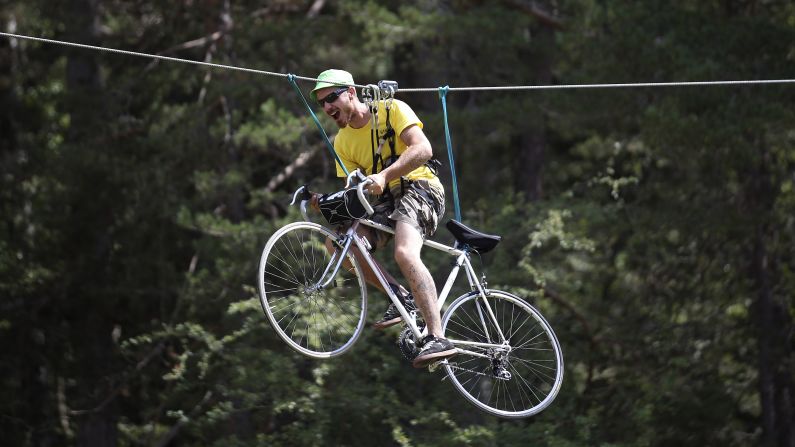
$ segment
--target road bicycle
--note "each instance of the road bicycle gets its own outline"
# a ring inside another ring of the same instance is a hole
[[[373,260],[368,240],[357,234],[357,227],[363,225],[393,234],[395,230],[368,219],[375,212],[363,193],[367,180],[338,193],[350,201],[355,196],[365,210],[365,215],[355,216],[347,230],[340,234],[322,225],[309,221],[306,208],[310,195],[306,187],[299,188],[293,196],[293,203],[300,198],[301,212],[305,220],[288,224],[275,232],[264,247],[260,261],[258,283],[262,307],[272,327],[291,348],[304,355],[320,359],[336,357],[350,350],[364,330],[367,312],[367,290],[359,262],[350,249],[357,247],[361,259],[370,266],[406,324],[397,341],[402,353],[411,361],[419,351],[418,341],[427,333],[416,311],[407,311]],[[442,331],[457,349],[457,356],[428,365],[430,372],[442,367],[457,391],[477,407],[488,413],[505,418],[519,418],[533,416],[549,406],[560,390],[563,378],[563,359],[561,347],[552,328],[538,310],[521,298],[508,292],[487,288],[485,275],[478,277],[471,261],[471,254],[487,252],[496,246],[501,237],[482,233],[451,219],[446,226],[456,239],[453,247],[426,239],[424,246],[447,253],[456,260],[439,295],[439,310],[443,307],[459,272],[463,269],[471,290],[453,300],[442,315]]]

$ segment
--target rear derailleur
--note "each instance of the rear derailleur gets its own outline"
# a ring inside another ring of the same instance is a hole
[[[509,364],[507,352],[501,349],[496,349],[491,352],[492,372],[493,377],[500,380],[510,380],[512,376],[511,372],[507,368]]]

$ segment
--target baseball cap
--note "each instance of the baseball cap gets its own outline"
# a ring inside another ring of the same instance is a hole
[[[343,70],[333,69],[328,69],[319,74],[317,78],[318,80],[314,88],[310,94],[312,100],[317,101],[316,92],[321,89],[334,86],[350,86],[354,85],[353,76],[348,72]]]

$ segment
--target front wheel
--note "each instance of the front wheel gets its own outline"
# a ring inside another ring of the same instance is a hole
[[[444,366],[455,388],[477,407],[493,415],[509,418],[519,418],[532,416],[543,410],[554,400],[560,389],[563,377],[563,358],[559,343],[551,327],[538,311],[519,297],[502,291],[485,290],[485,298],[477,292],[468,293],[456,299],[450,306],[443,316],[442,327],[446,337],[459,349],[459,354]]]
[[[282,227],[269,239],[262,253],[259,269],[258,282],[262,307],[271,325],[280,337],[292,348],[302,354],[315,358],[327,358],[339,355],[351,348],[363,330],[366,314],[366,286],[357,261],[349,251],[346,255],[346,261],[325,286],[320,286],[323,275],[333,271],[341,249],[335,244],[334,256],[326,247],[327,241],[333,241],[338,237],[335,233],[318,224],[307,222],[296,222]]]

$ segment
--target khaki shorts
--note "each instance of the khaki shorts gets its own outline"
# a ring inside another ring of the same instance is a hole
[[[395,229],[397,220],[407,223],[417,230],[424,240],[435,234],[439,222],[445,211],[445,198],[443,189],[431,184],[426,180],[416,180],[411,182],[405,181],[403,189],[399,186],[390,189],[394,198],[394,203],[387,201],[373,205],[375,213],[371,216],[371,220]],[[370,234],[366,234],[369,241],[374,248],[380,248],[386,245],[393,236],[389,233],[378,231],[368,227],[359,227],[366,231],[370,230]]]

